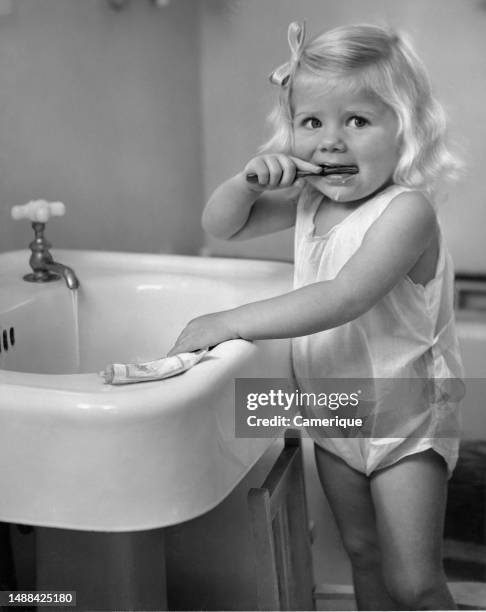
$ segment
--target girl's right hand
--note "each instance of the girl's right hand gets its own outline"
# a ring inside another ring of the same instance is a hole
[[[250,190],[261,192],[267,190],[286,188],[295,184],[297,170],[309,171],[318,174],[322,167],[295,157],[282,154],[266,154],[252,158],[245,167],[243,171],[243,177],[245,181],[248,174],[256,174],[258,177],[258,183],[253,183],[247,182],[247,185]]]

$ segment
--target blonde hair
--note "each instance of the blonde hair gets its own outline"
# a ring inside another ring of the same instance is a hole
[[[374,94],[394,111],[398,120],[398,136],[401,140],[400,157],[393,176],[395,183],[410,187],[431,191],[439,178],[445,175],[454,176],[462,164],[449,151],[445,143],[446,129],[446,118],[443,108],[434,97],[426,69],[408,42],[393,30],[375,25],[361,24],[343,26],[324,33],[305,44],[302,35],[301,49],[291,62],[278,70],[288,67],[288,75],[280,81],[278,102],[269,117],[273,130],[273,135],[259,150],[289,153],[293,150],[292,109],[292,93],[297,76],[324,80],[323,87],[343,86]]]

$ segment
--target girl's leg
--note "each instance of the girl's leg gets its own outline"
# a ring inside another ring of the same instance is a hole
[[[373,506],[370,491],[369,479],[349,466],[339,458],[315,445],[316,464],[320,480],[337,523],[346,550],[351,560],[354,588],[359,610],[396,610],[396,605],[387,593],[382,576],[380,554]]]
[[[376,521],[382,555],[385,584],[392,597],[405,610],[451,610],[456,608],[447,586],[442,564],[442,542],[447,489],[447,470],[445,462],[436,452],[430,449],[424,452],[408,456],[397,463],[374,473],[371,478],[371,491],[376,514]]]

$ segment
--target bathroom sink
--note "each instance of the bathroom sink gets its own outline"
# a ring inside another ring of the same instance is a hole
[[[136,531],[168,526],[194,518],[217,506],[273,443],[272,438],[241,439],[234,436],[234,377],[290,377],[290,346],[287,340],[244,341],[235,339],[216,346],[197,366],[181,375],[166,380],[115,387],[105,384],[99,373],[108,363],[152,360],[164,356],[187,321],[196,316],[285,292],[291,288],[292,265],[280,262],[182,256],[54,250],[55,259],[72,267],[82,284],[78,292],[69,291],[63,281],[35,284],[21,279],[28,270],[27,251],[0,253],[0,516],[2,521],[60,528],[99,531]]]

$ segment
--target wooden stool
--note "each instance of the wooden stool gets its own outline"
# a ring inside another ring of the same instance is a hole
[[[248,494],[248,501],[254,542],[257,586],[257,602],[258,610],[315,610],[315,602],[319,599],[354,600],[352,587],[341,585],[321,585],[318,589],[314,588],[311,546],[312,536],[308,521],[303,468],[302,447],[300,432],[296,430],[287,430],[285,434],[285,446],[261,487],[251,489]]]
[[[285,432],[285,446],[261,487],[249,490],[248,499],[255,552],[258,610],[316,610],[316,600],[354,600],[353,587],[346,585],[321,584],[315,589],[312,567],[312,529],[308,520],[302,454],[302,442],[299,431],[290,429]]]
[[[313,576],[310,534],[308,528],[300,433],[294,430],[287,430],[285,434],[285,446],[261,487],[249,489],[248,500],[254,542],[257,584],[257,600],[258,610],[314,610],[313,587]]]

